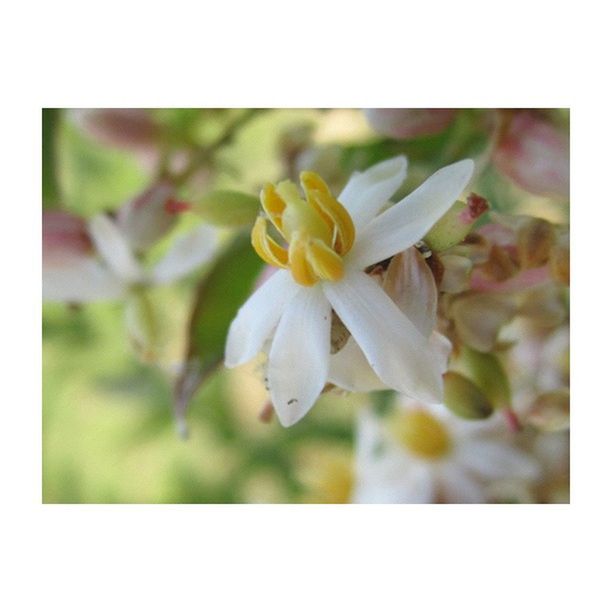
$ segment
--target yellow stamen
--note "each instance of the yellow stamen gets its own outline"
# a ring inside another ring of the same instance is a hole
[[[266,218],[258,218],[252,232],[252,243],[259,256],[268,263],[277,267],[290,268],[295,282],[307,286],[315,285],[319,280],[334,282],[341,279],[344,274],[343,256],[352,248],[355,237],[354,225],[348,212],[333,196],[324,181],[314,172],[302,172],[300,180],[306,199],[302,198],[297,186],[290,181],[284,181],[276,185],[266,184],[261,192],[260,199],[267,217],[288,243],[288,252],[267,234]]]
[[[304,233],[296,232],[291,239],[289,249],[289,266],[294,280],[299,284],[306,286],[313,286],[318,280],[311,267],[307,259],[307,239]]]
[[[342,258],[332,249],[319,239],[315,239],[308,243],[306,249],[306,254],[307,260],[314,274],[322,280],[333,281],[338,281],[344,276],[344,268]]]
[[[258,217],[252,230],[251,236],[251,240],[253,247],[258,255],[267,263],[277,267],[286,268],[288,264],[288,255],[287,250],[278,245],[267,233],[266,220],[262,217]]]
[[[312,172],[301,172],[300,181],[308,201],[327,222],[331,229],[335,231],[333,248],[341,255],[345,255],[352,247],[355,237],[354,225],[348,212],[331,194],[328,187],[318,174]]]
[[[448,453],[451,447],[451,439],[445,426],[436,418],[427,411],[421,409],[410,411],[399,416],[394,424],[394,432],[398,440],[413,454],[426,459],[439,459]]]
[[[260,194],[260,200],[263,208],[268,217],[278,230],[282,233],[282,215],[286,207],[284,200],[279,196],[272,184],[267,183],[262,190]]]

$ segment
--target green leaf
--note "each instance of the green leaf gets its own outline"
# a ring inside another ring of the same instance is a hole
[[[212,191],[195,203],[193,211],[206,222],[218,226],[238,227],[253,224],[260,209],[260,203],[257,197],[239,192],[226,190]]]
[[[56,155],[58,126],[60,119],[60,109],[46,109],[42,110],[42,193],[43,207],[48,208],[60,205],[60,191],[57,173]]]
[[[223,359],[227,332],[236,312],[249,296],[263,264],[252,248],[248,234],[239,234],[223,251],[197,289],[196,296],[189,327],[189,340],[183,368],[175,386],[175,413],[180,433],[186,434],[185,423],[185,415],[188,403],[204,380],[211,375]]]

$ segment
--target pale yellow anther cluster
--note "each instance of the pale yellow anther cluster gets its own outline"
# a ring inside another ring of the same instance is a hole
[[[446,455],[451,447],[451,439],[446,427],[440,420],[425,410],[412,410],[398,416],[394,423],[393,432],[399,442],[413,454],[426,459],[437,459]]]
[[[292,181],[284,181],[276,185],[266,184],[261,193],[260,198],[265,215],[258,218],[253,228],[251,237],[253,246],[258,255],[268,264],[281,268],[289,269],[295,282],[304,286],[312,286],[320,280],[339,281],[344,275],[343,257],[353,246],[355,235],[354,224],[348,212],[333,196],[324,180],[314,172],[301,172],[300,181],[305,200]],[[283,247],[271,237],[268,231],[269,220],[289,246]]]

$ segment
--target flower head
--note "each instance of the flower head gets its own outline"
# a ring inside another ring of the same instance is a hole
[[[409,401],[407,406],[390,421],[385,422],[366,410],[360,414],[357,437],[357,450],[353,501],[359,503],[483,503],[487,501],[490,486],[507,482],[533,483],[539,474],[539,467],[534,459],[503,438],[503,429],[497,419],[477,424],[458,419],[442,405],[422,405]]]
[[[463,160],[438,171],[413,192],[397,203],[385,209],[389,199],[406,179],[407,161],[403,156],[377,164],[364,173],[355,173],[336,199],[318,175],[306,171],[300,176],[303,195],[291,181],[265,186],[260,197],[265,216],[258,219],[252,233],[253,246],[264,261],[281,269],[256,291],[238,313],[230,328],[226,348],[226,366],[233,367],[245,363],[265,348],[268,355],[267,379],[272,401],[282,424],[288,426],[302,418],[313,405],[329,378],[332,309],[347,329],[372,370],[384,385],[425,401],[440,400],[442,392],[442,373],[439,359],[428,338],[373,278],[366,274],[365,269],[409,248],[421,239],[462,193],[473,173],[473,161]],[[277,231],[278,239],[270,234]]]

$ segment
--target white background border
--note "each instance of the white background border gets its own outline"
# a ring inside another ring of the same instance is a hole
[[[4,416],[0,430],[3,587],[0,596],[3,610],[109,610],[368,609],[469,610],[604,609],[610,605],[609,570],[610,446],[610,255],[610,168],[609,19],[596,2],[584,1],[571,11],[558,2],[450,2],[415,5],[382,1],[335,6],[330,3],[224,2],[221,7],[200,2],[131,3],[108,0],[98,5],[73,2],[24,3],[3,9],[2,189],[3,345]],[[382,106],[519,106],[572,107],[572,504],[568,506],[415,507],[207,506],[42,506],[40,497],[40,108],[44,106],[297,106]]]

